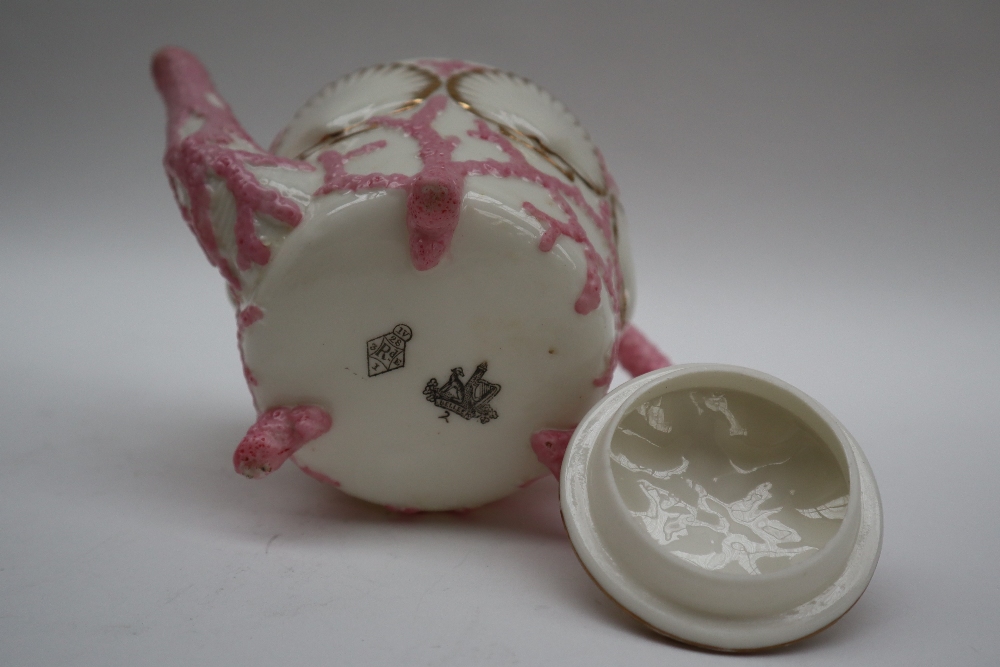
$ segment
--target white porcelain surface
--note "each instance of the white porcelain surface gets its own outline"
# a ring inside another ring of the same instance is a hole
[[[432,271],[418,272],[410,265],[402,197],[390,193],[372,197],[360,196],[341,208],[317,213],[317,221],[291,234],[253,298],[268,315],[244,333],[245,358],[258,380],[254,393],[260,406],[307,403],[329,406],[335,427],[297,452],[295,461],[338,481],[344,491],[374,502],[425,509],[449,509],[479,505],[505,495],[545,472],[528,445],[531,433],[542,428],[572,426],[605,392],[591,381],[603,371],[606,349],[614,334],[613,314],[605,307],[585,317],[572,311],[581,259],[572,246],[562,252],[540,253],[534,246],[541,231],[492,198],[469,194],[449,260]],[[499,417],[485,424],[454,415],[442,420],[445,411],[428,402],[422,392],[431,377],[444,384],[452,368],[463,367],[467,379],[480,362],[489,362],[485,379],[502,387],[491,403]],[[404,368],[368,377],[365,343],[402,323],[412,328]]]
[[[881,505],[873,476],[856,442],[828,411],[793,387],[762,373],[732,366],[689,364],[649,373],[614,390],[587,415],[570,444],[562,471],[562,508],[577,555],[600,586],[620,604],[655,629],[686,642],[727,650],[752,650],[786,643],[812,634],[838,619],[860,596],[874,572],[881,544]]]
[[[213,228],[242,285],[238,308],[259,308],[263,317],[241,330],[240,343],[258,410],[302,403],[321,407],[333,417],[333,428],[295,453],[294,462],[354,496],[404,509],[440,510],[478,506],[508,494],[545,472],[529,445],[533,431],[572,428],[607,389],[596,380],[607,373],[614,341],[634,303],[635,290],[623,213],[589,136],[559,102],[527,80],[473,64],[418,60],[365,69],[328,86],[305,105],[271,146],[275,154],[303,165],[247,166],[260,182],[301,205],[304,220],[294,229],[258,215],[254,228],[272,255],[266,266],[238,267],[233,198],[223,189],[213,199]],[[431,121],[432,131],[454,147],[450,164],[492,160],[502,166],[520,155],[537,175],[530,178],[476,171],[463,177],[459,220],[446,252],[433,268],[414,266],[406,189],[384,184],[426,173],[427,158],[416,129],[372,121],[380,117],[404,124],[433,104],[442,105]],[[494,416],[485,423],[437,407],[425,394],[430,380],[444,387],[455,368],[466,381],[484,363],[483,380],[500,389],[488,406]],[[567,220],[567,205],[607,271],[622,262],[622,299],[618,305],[604,285],[596,308],[584,313],[575,305],[593,271],[586,244],[562,234],[550,250],[540,246],[552,219]],[[412,332],[404,353],[387,372],[372,372],[367,345],[402,324]],[[329,166],[322,159],[333,152],[343,157],[347,175],[383,174],[385,180],[355,188],[328,187]],[[614,235],[610,242],[591,212],[609,211]],[[550,177],[579,196],[557,196],[539,181]],[[481,135],[483,127],[496,134],[491,140]]]

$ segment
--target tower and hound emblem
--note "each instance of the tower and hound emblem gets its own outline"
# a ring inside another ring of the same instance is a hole
[[[484,424],[499,416],[489,403],[501,391],[501,386],[483,379],[488,367],[485,361],[478,365],[471,377],[463,384],[464,370],[460,367],[452,369],[449,380],[440,388],[436,379],[432,378],[424,388],[423,393],[428,401],[445,410],[445,415],[441,416],[446,420],[450,413],[455,413],[467,420],[477,419]]]
[[[405,363],[405,345],[412,337],[412,329],[405,324],[399,324],[390,332],[367,341],[368,371],[368,376],[371,377],[404,367]]]

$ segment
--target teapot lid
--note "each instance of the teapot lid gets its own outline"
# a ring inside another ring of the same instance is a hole
[[[787,644],[820,631],[844,615],[865,590],[873,574],[881,548],[882,508],[873,473],[857,443],[832,414],[803,392],[771,376],[743,367],[690,363],[650,372],[616,388],[590,410],[573,434],[561,470],[561,507],[572,545],[592,579],[623,608],[656,631],[686,643],[724,651],[752,651]]]

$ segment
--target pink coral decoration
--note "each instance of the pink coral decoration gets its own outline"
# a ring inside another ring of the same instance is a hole
[[[628,324],[616,342],[618,358],[623,368],[634,377],[671,365],[671,361],[634,325]],[[531,438],[531,447],[539,461],[543,464],[559,479],[563,458],[575,429],[548,429],[535,432]]]
[[[669,358],[658,349],[635,325],[628,324],[620,335],[618,355],[621,365],[628,373],[634,377],[671,365]]]
[[[535,432],[531,438],[531,447],[540,462],[544,464],[558,480],[560,475],[561,465],[569,442],[573,434],[573,429],[551,429]]]
[[[194,55],[175,47],[167,47],[155,54],[152,65],[153,77],[166,105],[168,115],[167,146],[164,163],[181,212],[211,263],[218,268],[234,292],[240,294],[241,286],[235,269],[246,270],[255,264],[264,265],[270,260],[270,250],[258,237],[254,228],[254,215],[266,215],[291,227],[297,226],[303,218],[299,204],[275,190],[262,185],[248,167],[269,166],[311,171],[314,167],[306,163],[277,157],[261,149],[239,124],[229,107],[216,92],[207,71]],[[222,180],[234,198],[236,208],[235,233],[237,250],[235,267],[221,254],[210,217],[212,193],[209,175]]]
[[[234,452],[233,463],[237,472],[251,479],[263,477],[278,469],[286,460],[306,443],[326,433],[332,427],[332,419],[326,411],[316,406],[300,406],[292,408],[282,407],[269,410],[263,413],[249,430]]]
[[[634,326],[625,323],[621,307],[625,283],[615,243],[613,200],[618,191],[599,151],[597,155],[608,197],[591,206],[577,184],[535,168],[505,134],[478,117],[467,137],[494,144],[504,159],[454,160],[453,154],[463,138],[442,135],[432,125],[449,103],[448,94],[431,94],[410,116],[384,115],[367,119],[368,126],[395,129],[416,141],[422,168],[415,174],[351,173],[346,169],[349,160],[386,148],[387,142],[380,139],[343,153],[331,148],[315,156],[316,164],[278,157],[260,148],[244,130],[214,88],[207,71],[194,55],[173,46],[156,53],[151,69],[168,111],[167,151],[163,161],[181,212],[211,263],[221,271],[237,304],[243,300],[240,273],[268,263],[272,252],[256,231],[255,219],[262,215],[293,228],[303,221],[302,205],[255,177],[252,168],[266,166],[301,171],[322,170],[323,182],[312,196],[377,189],[400,189],[406,193],[406,220],[412,265],[421,272],[435,268],[447,254],[459,221],[467,176],[486,176],[524,180],[544,188],[560,213],[552,216],[525,200],[521,208],[543,225],[544,231],[537,249],[549,253],[562,236],[580,246],[586,263],[584,282],[572,308],[583,316],[597,309],[605,292],[615,316],[615,333],[602,374],[593,380],[594,386],[607,387],[619,362],[633,377],[670,365],[670,360]],[[252,479],[272,472],[305,443],[324,434],[333,424],[327,412],[315,406],[278,407],[262,413],[233,454],[236,470]],[[235,253],[224,257],[211,218],[214,182],[223,184],[235,202]],[[531,438],[531,446],[540,461],[557,476],[573,429],[538,430]],[[480,67],[466,61],[429,59],[416,62],[444,79]],[[244,331],[265,317],[260,307],[243,301],[237,314],[241,359]],[[581,215],[596,227],[611,252],[602,257],[581,223]],[[258,381],[244,361],[244,374],[251,389]]]

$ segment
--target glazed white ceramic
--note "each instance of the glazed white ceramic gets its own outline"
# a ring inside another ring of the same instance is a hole
[[[314,406],[329,415],[333,426],[298,449],[293,458],[304,470],[362,499],[403,509],[438,510],[472,507],[500,498],[546,472],[529,445],[536,430],[572,428],[606,391],[615,358],[616,341],[629,315],[635,293],[624,216],[600,156],[577,121],[546,92],[522,78],[479,65],[455,61],[417,60],[361,70],[330,85],[305,104],[271,146],[271,155],[241,165],[257,182],[302,214],[294,226],[258,212],[241,234],[233,185],[214,181],[210,215],[220,264],[229,271],[240,322],[240,348],[255,405],[261,413],[285,406]],[[475,414],[458,412],[437,399],[459,383],[489,395]],[[185,121],[182,132],[197,132],[202,126],[196,115]],[[446,214],[453,198],[458,217],[449,222]],[[174,182],[183,209],[186,193]],[[248,260],[254,247],[263,260]]]
[[[586,569],[609,595],[652,628],[683,641],[723,650],[753,650],[787,643],[817,632],[842,616],[864,591],[874,571],[881,545],[881,504],[873,475],[856,441],[828,411],[800,391],[766,374],[734,366],[691,364],[654,371],[621,386],[596,405],[579,426],[569,446],[562,468],[562,509],[571,540]]]

